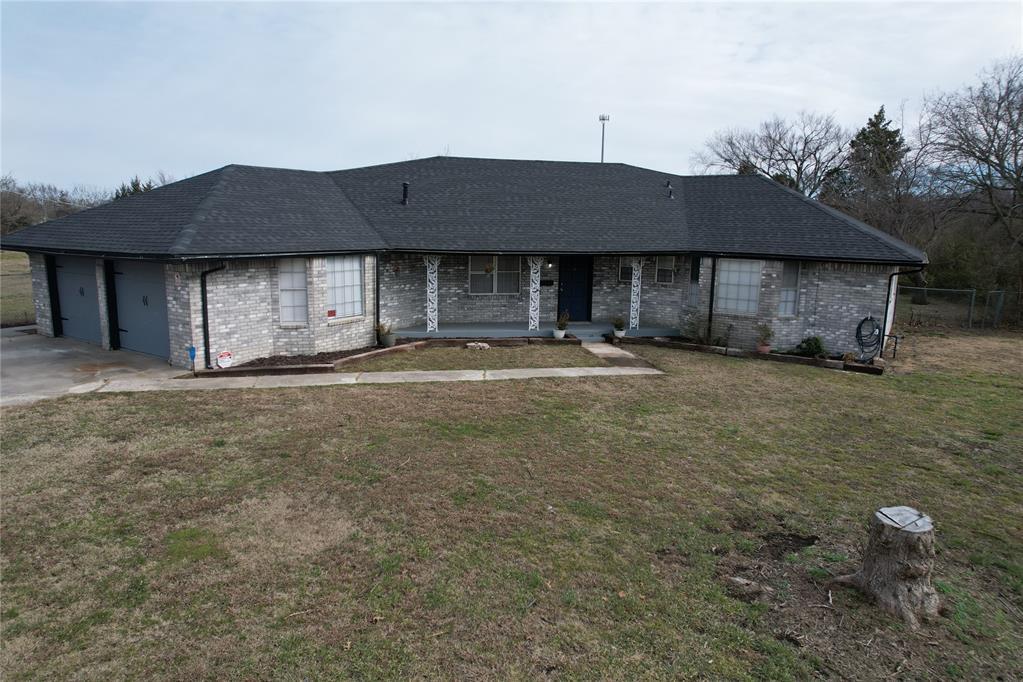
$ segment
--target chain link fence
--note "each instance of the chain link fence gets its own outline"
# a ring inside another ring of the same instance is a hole
[[[994,328],[1021,323],[1020,316],[1023,312],[1023,292],[1008,292],[1004,290],[951,289],[905,286],[899,286],[896,302],[895,324],[903,328],[911,327],[924,328],[958,328],[973,329]]]

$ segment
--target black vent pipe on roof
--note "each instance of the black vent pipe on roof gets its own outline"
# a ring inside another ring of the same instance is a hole
[[[409,195],[409,182],[402,182],[402,199],[401,203],[404,205],[408,205]]]

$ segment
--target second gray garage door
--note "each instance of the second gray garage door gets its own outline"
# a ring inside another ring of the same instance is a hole
[[[101,343],[99,307],[96,266],[96,260],[89,258],[57,256],[54,261],[62,331],[61,335],[97,344]]]
[[[117,323],[121,348],[149,354],[164,358],[169,358],[169,338],[164,268],[162,264],[133,261],[114,261],[117,314]]]

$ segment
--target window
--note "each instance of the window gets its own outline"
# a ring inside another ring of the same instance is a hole
[[[307,292],[306,263],[304,259],[297,258],[279,259],[278,264],[280,311],[280,323],[294,325],[307,323]]]
[[[477,295],[508,294],[519,294],[520,259],[516,256],[470,255],[469,260],[469,293]]]
[[[619,262],[619,281],[632,283],[632,273],[633,269],[632,267],[633,257],[620,257]]]
[[[690,307],[699,305],[699,285],[701,262],[700,257],[692,257],[690,267],[689,290],[688,295]]]
[[[364,314],[364,293],[363,260],[362,256],[338,256],[326,258],[327,292],[327,318],[343,318],[360,316]]]
[[[658,256],[656,260],[656,267],[655,282],[660,283],[672,284],[674,280],[675,256]]]
[[[717,279],[715,297],[715,310],[723,312],[744,313],[757,313],[762,261],[753,260],[720,259],[718,263]]]
[[[779,315],[795,316],[797,312],[800,265],[799,261],[784,261],[783,265],[782,280],[780,294]]]

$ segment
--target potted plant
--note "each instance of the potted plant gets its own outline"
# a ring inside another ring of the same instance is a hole
[[[761,324],[756,327],[757,333],[757,352],[762,353],[769,353],[771,349],[771,341],[773,337],[773,330],[769,324]]]
[[[612,321],[613,329],[613,333],[616,338],[621,338],[625,336],[625,322],[623,318],[619,316],[620,317],[615,317]]]
[[[378,343],[384,347],[394,347],[396,340],[396,338],[392,331],[391,325],[386,323],[379,323],[376,328],[378,336]]]
[[[556,327],[554,331],[554,337],[557,339],[564,339],[570,317],[568,311],[563,311],[558,317],[556,323]]]

